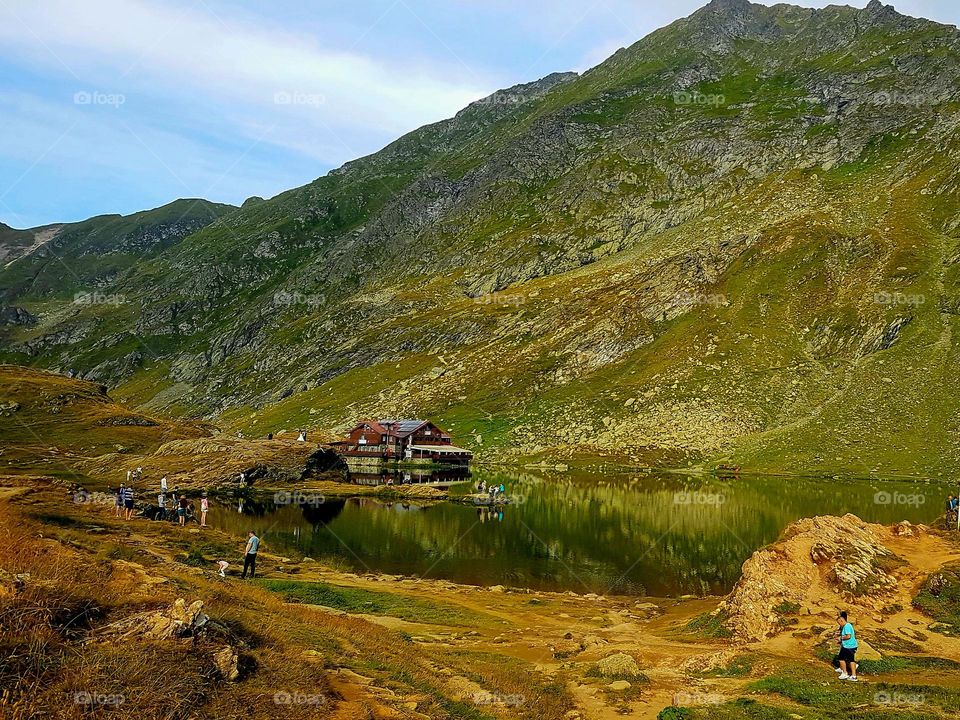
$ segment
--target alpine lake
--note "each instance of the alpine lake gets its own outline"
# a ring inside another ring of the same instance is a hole
[[[749,476],[722,478],[671,473],[475,468],[470,471],[400,472],[389,475],[393,484],[416,482],[442,485],[462,501],[389,501],[367,496],[329,498],[313,493],[250,493],[231,502],[212,503],[209,522],[242,538],[253,528],[269,551],[294,558],[306,557],[357,573],[380,572],[487,586],[499,585],[544,590],[665,597],[718,595],[729,591],[740,576],[741,565],[755,550],[776,540],[786,526],[799,518],[852,513],[866,521],[888,524],[903,521],[930,523],[942,515],[945,497],[957,488],[946,483],[819,479]],[[511,503],[493,508],[475,505],[461,497],[474,492],[479,482],[502,485]],[[350,477],[354,484],[378,484],[388,481],[386,475]]]

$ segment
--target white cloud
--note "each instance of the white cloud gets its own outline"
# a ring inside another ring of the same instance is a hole
[[[268,134],[264,141],[311,152],[327,162],[371,150],[400,133],[454,114],[460,108],[495,89],[495,82],[481,88],[474,75],[466,78],[455,68],[430,69],[389,63],[329,46],[309,36],[236,18],[214,15],[203,2],[193,5],[160,5],[137,0],[96,0],[80,3],[70,0],[49,0],[43,3],[0,4],[0,38],[6,53],[17,52],[76,81],[79,90],[95,89],[157,99],[166,98],[189,113],[192,102],[234,121],[252,138],[262,138],[262,126],[274,126],[280,131]]]

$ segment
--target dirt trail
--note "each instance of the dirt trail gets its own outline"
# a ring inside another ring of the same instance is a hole
[[[850,517],[801,521],[773,546],[758,552],[745,564],[745,577],[752,577],[751,563],[763,562],[768,581],[748,601],[779,602],[781,588],[798,606],[772,635],[752,642],[739,637],[710,639],[691,635],[687,624],[721,607],[721,598],[677,600],[476,587],[441,580],[343,572],[312,562],[292,562],[264,550],[259,564],[262,576],[391,594],[461,610],[458,623],[352,612],[320,606],[298,606],[301,612],[315,612],[320,623],[326,615],[370,623],[387,632],[403,634],[425,649],[422,661],[446,681],[453,697],[470,705],[479,689],[454,659],[472,653],[523,660],[545,676],[562,680],[578,706],[569,720],[611,720],[624,716],[653,720],[664,707],[676,703],[688,706],[710,705],[739,697],[752,679],[799,662],[822,666],[825,682],[834,678],[814,652],[830,632],[838,605],[851,608],[861,637],[869,642],[885,634],[921,645],[922,653],[896,652],[900,655],[932,655],[960,662],[960,640],[927,631],[930,620],[911,607],[911,599],[927,575],[947,563],[960,561],[960,544],[945,535],[920,528],[897,529],[861,524],[864,535],[903,559],[906,564],[884,566],[896,582],[876,595],[842,596],[831,577],[838,564],[860,568],[851,558],[833,558],[818,565],[810,557],[829,548],[831,527],[846,538],[858,537]],[[151,574],[173,571],[214,578],[214,568],[182,566],[184,543],[236,546],[238,539],[215,528],[181,530],[171,525],[138,519],[128,522],[113,520],[111,508],[93,504],[71,508],[86,520],[90,543],[119,540],[137,550],[141,559],[160,560],[149,569]],[[329,671],[331,686],[342,699],[327,717],[416,718],[417,698],[400,694],[342,666]],[[633,659],[644,677],[632,677],[627,687],[597,673],[598,663],[621,652]],[[705,671],[726,667],[745,654],[759,663],[743,677],[714,677]],[[0,499],[37,506],[40,502],[33,493],[2,486]],[[242,593],[244,586],[233,575],[222,581],[230,591]],[[120,561],[132,572],[143,567],[134,562]],[[786,706],[784,699],[771,696],[764,701]],[[478,618],[474,624],[463,625],[463,616]],[[957,685],[956,677],[945,677],[944,685]],[[810,578],[798,585],[790,577]],[[67,503],[61,492],[55,502]],[[936,685],[937,676],[924,680]]]

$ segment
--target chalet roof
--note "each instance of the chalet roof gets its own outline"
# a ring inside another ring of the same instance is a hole
[[[354,426],[354,430],[365,426],[369,427],[371,431],[377,434],[405,438],[428,425],[432,425],[445,434],[447,433],[429,421],[417,419],[388,419],[372,420],[368,419],[360,422]]]
[[[351,431],[364,427],[369,427],[369,430],[377,434],[386,434],[387,430],[377,421],[367,419],[369,420],[362,420],[355,425]]]
[[[378,421],[380,425],[385,427],[389,425],[392,431],[397,435],[401,437],[411,434],[428,423],[429,421],[413,419],[382,419]]]

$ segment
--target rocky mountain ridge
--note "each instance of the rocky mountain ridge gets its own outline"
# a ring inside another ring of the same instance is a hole
[[[151,408],[211,418],[255,434],[295,425],[337,430],[360,415],[430,415],[483,456],[566,458],[606,456],[637,463],[741,464],[752,468],[818,472],[931,474],[960,467],[955,439],[960,399],[950,390],[958,291],[957,121],[960,38],[955,28],[901,15],[889,6],[806,8],[716,0],[579,75],[563,72],[492,94],[443,122],[426,126],[301,188],[225,211],[171,243],[154,243],[119,272],[88,271],[88,254],[75,257],[81,279],[96,276],[103,301],[77,305],[57,284],[28,283],[20,260],[0,273],[5,302],[38,317],[38,324],[6,326],[6,361],[65,369],[114,385],[121,396]]]

